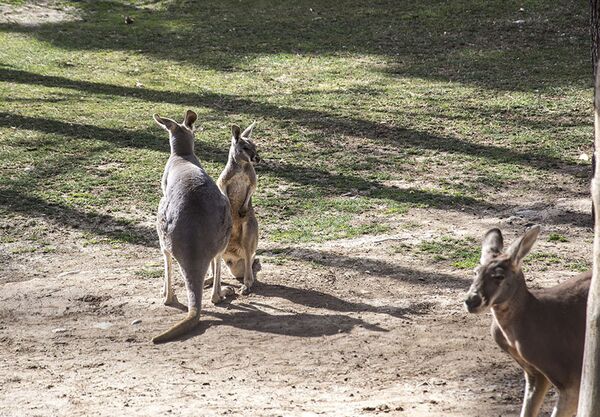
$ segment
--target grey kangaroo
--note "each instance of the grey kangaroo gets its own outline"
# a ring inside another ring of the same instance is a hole
[[[253,122],[243,133],[237,125],[232,126],[232,139],[227,164],[217,181],[218,188],[229,198],[233,223],[232,234],[223,257],[232,275],[243,282],[241,290],[242,294],[248,294],[255,281],[257,272],[261,269],[259,260],[255,258],[258,240],[258,225],[252,203],[252,194],[256,191],[257,179],[254,164],[259,163],[260,159],[257,153],[255,145],[251,139],[253,128],[257,122]]]
[[[492,313],[492,335],[499,346],[513,357],[525,372],[525,391],[521,417],[534,417],[538,414],[551,383],[557,388],[560,395],[551,417],[573,417],[577,411],[582,366],[586,320],[586,306],[591,277],[591,272],[584,273],[553,287],[529,291],[521,268],[522,260],[529,252],[539,234],[540,226],[533,226],[504,252],[502,235],[499,229],[490,229],[483,239],[480,265],[465,301],[465,306],[469,313],[480,313],[490,308]]]
[[[193,111],[188,110],[182,125],[173,120],[154,115],[155,121],[169,133],[171,153],[162,176],[162,185],[163,196],[159,204],[157,219],[157,230],[164,259],[165,270],[163,291],[164,305],[172,305],[176,302],[172,287],[172,256],[177,260],[186,286],[188,299],[188,316],[165,332],[152,339],[154,343],[166,342],[186,333],[196,326],[199,320],[204,279],[212,259],[218,259],[213,283],[212,302],[217,303],[234,292],[232,287],[221,288],[220,273],[220,258],[226,247],[230,237],[232,224],[229,202],[203,168],[194,153],[194,140],[193,125],[198,117]]]

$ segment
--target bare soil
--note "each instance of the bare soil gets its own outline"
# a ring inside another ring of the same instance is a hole
[[[461,302],[470,283],[471,273],[408,250],[422,241],[444,235],[480,237],[489,227],[501,226],[510,241],[530,223],[541,223],[545,229],[534,251],[543,251],[577,259],[590,259],[592,235],[585,182],[563,184],[569,197],[521,189],[519,202],[513,189],[497,199],[513,204],[511,209],[480,211],[413,209],[390,235],[288,247],[260,242],[263,269],[252,295],[237,297],[214,307],[206,296],[199,330],[182,340],[155,347],[149,339],[183,317],[184,312],[161,305],[162,261],[156,245],[86,245],[83,232],[41,217],[0,219],[0,233],[14,226],[43,232],[53,251],[28,251],[21,241],[0,245],[0,416],[268,416],[503,416],[519,414],[523,383],[519,367],[495,345],[489,334],[490,315],[466,315]],[[20,8],[0,5],[0,21],[28,24],[75,17],[69,10],[50,8],[42,2]],[[529,261],[527,273],[531,286],[549,286],[577,273]],[[550,231],[565,235],[569,241],[558,244],[547,241]],[[180,280],[176,280],[180,301],[186,298]],[[147,217],[143,226],[152,231],[153,218]],[[544,408],[547,415],[553,402],[551,393]],[[548,180],[557,185],[562,177]],[[239,285],[228,276],[229,284]]]
[[[37,0],[16,6],[8,4],[0,4],[0,23],[13,23],[28,26],[34,26],[46,23],[53,23],[79,20],[80,18],[74,8],[58,4],[49,0]]]
[[[413,227],[399,227],[395,234],[310,245],[284,247],[261,242],[263,269],[253,295],[234,298],[214,307],[207,296],[199,329],[183,340],[155,347],[149,339],[183,317],[183,311],[161,305],[162,265],[159,250],[151,245],[83,245],[77,231],[64,229],[39,217],[33,226],[47,230],[59,249],[47,254],[18,252],[18,243],[3,245],[0,306],[0,416],[174,415],[291,416],[365,416],[382,414],[404,416],[500,416],[517,414],[522,396],[522,377],[519,368],[494,343],[489,335],[490,316],[465,314],[461,304],[472,274],[398,248],[410,248],[421,240],[443,235],[479,236],[490,226],[501,225],[510,241],[532,220],[528,216],[544,218],[547,225],[535,249],[579,258],[591,249],[591,229],[584,225],[573,226],[568,220],[585,216],[589,203],[585,200],[561,200],[552,205],[515,209],[498,217],[437,210],[412,210],[407,219]],[[551,285],[576,273],[567,271],[544,272],[530,261],[527,274],[532,286]],[[570,240],[558,246],[545,238],[550,231],[561,232]],[[185,301],[185,291],[177,277],[179,299]],[[237,282],[227,275],[226,281],[235,286]],[[547,413],[553,400],[549,397],[546,406]]]

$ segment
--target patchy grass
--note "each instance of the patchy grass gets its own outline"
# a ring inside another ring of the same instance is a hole
[[[31,26],[0,22],[0,216],[43,217],[63,226],[97,236],[87,240],[157,245],[154,229],[145,225],[153,217],[160,195],[159,180],[169,152],[166,135],[150,119],[153,112],[180,119],[188,107],[198,111],[197,153],[208,172],[216,178],[224,166],[229,140],[229,124],[259,122],[254,134],[265,163],[257,168],[260,178],[255,200],[263,239],[291,243],[347,238],[369,233],[382,233],[409,220],[412,209],[426,208],[474,212],[511,206],[497,193],[562,195],[588,175],[577,156],[590,148],[591,103],[587,2],[490,2],[478,0],[445,2],[347,1],[342,7],[335,1],[249,4],[245,1],[208,1],[198,8],[183,0],[117,0],[92,2],[56,1],[51,4],[72,7],[84,20],[48,23]],[[472,262],[468,257],[456,265],[466,269]],[[134,16],[133,25],[124,24],[124,15]],[[18,223],[16,234],[25,229]]]
[[[145,268],[135,271],[135,275],[142,278],[155,280],[164,276],[164,272],[163,268]]]
[[[568,242],[568,240],[564,235],[557,233],[553,233],[550,233],[548,237],[548,241],[553,242]]]
[[[428,254],[432,260],[437,262],[444,261],[449,261],[450,265],[459,269],[473,269],[478,265],[480,257],[480,243],[476,240],[472,238],[467,238],[459,239],[447,236],[434,240],[421,242],[416,248],[418,252]]]
[[[592,267],[588,260],[567,258],[548,252],[533,252],[528,255],[527,261],[524,265],[523,269],[526,273],[529,268],[539,269],[543,271],[548,270],[554,270],[559,267],[575,272],[583,272],[587,271]],[[531,265],[528,268],[527,264]]]
[[[473,269],[479,264],[480,254],[480,242],[476,239],[469,237],[461,239],[449,236],[445,236],[440,238],[422,242],[416,246],[402,245],[396,246],[396,251],[411,251],[416,254],[427,255],[433,262],[443,262],[459,269]],[[591,266],[588,261],[581,259],[575,259],[563,257],[557,254],[548,252],[532,252],[527,257],[527,259],[523,266],[525,272],[533,268],[537,270],[554,270],[558,267],[575,272],[583,272],[589,270]]]

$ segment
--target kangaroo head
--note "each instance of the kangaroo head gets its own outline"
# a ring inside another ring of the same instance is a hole
[[[251,139],[252,131],[256,123],[254,122],[242,132],[239,126],[235,125],[232,126],[232,141],[230,151],[230,155],[237,163],[242,164],[249,163],[256,164],[260,162],[260,158],[258,155],[255,144]]]
[[[505,251],[503,251],[503,239],[501,231],[497,228],[489,230],[483,239],[480,263],[475,272],[476,275],[465,300],[465,306],[468,312],[473,313],[483,312],[488,308],[508,302],[518,290],[524,286],[525,282],[521,267],[523,258],[527,255],[535,242],[540,231],[540,226],[536,226],[530,228]]]
[[[171,151],[171,155],[186,155],[193,154],[194,150],[194,127],[193,125],[197,118],[197,114],[190,110],[188,110],[182,123],[180,124],[171,119],[161,117],[157,114],[154,114],[154,119],[157,124],[169,132],[169,136]]]

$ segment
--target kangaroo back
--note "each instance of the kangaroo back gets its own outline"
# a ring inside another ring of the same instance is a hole
[[[164,288],[165,304],[174,303],[174,296],[171,289],[171,279],[170,256],[174,257],[180,265],[188,296],[188,316],[167,331],[154,338],[152,342],[159,343],[169,341],[188,332],[199,322],[204,278],[211,260],[222,253],[225,249],[231,233],[231,219],[229,202],[212,179],[204,170],[194,153],[194,142],[193,125],[197,115],[189,109],[182,124],[156,115],[154,117],[157,123],[169,132],[171,154],[165,168],[162,179],[163,198],[160,203],[157,218],[157,228],[161,249],[165,258],[165,284]]]

